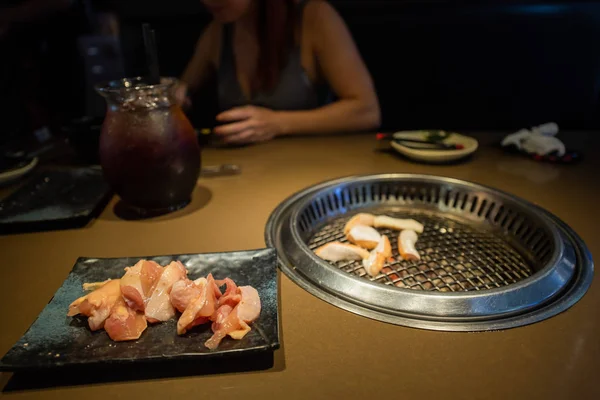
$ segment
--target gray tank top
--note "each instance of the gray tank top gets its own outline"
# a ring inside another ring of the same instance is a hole
[[[287,63],[281,71],[279,76],[279,80],[274,89],[268,92],[261,91],[254,93],[250,99],[245,96],[238,81],[233,50],[233,24],[228,24],[223,27],[221,46],[221,53],[218,71],[218,99],[220,112],[231,108],[250,104],[277,110],[303,110],[316,108],[330,101],[330,92],[326,86],[314,86],[301,64],[301,50],[299,45],[295,45],[290,51]],[[297,8],[298,22],[302,27],[302,18],[304,6],[307,1],[305,0],[298,3]]]

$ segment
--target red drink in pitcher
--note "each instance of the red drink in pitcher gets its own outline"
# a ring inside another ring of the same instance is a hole
[[[127,205],[140,210],[157,211],[178,209],[189,203],[200,172],[200,150],[195,131],[180,107],[176,103],[173,96],[173,88],[177,81],[173,78],[162,78],[159,85],[146,85],[140,77],[109,82],[110,83],[95,87],[108,103],[107,113],[103,125],[100,140],[100,160],[106,180]]]

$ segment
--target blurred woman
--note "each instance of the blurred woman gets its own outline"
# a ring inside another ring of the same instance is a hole
[[[182,77],[182,83],[177,92],[178,99],[185,103],[187,91],[193,91],[210,78],[217,76],[219,112],[216,120],[221,124],[214,131],[229,143],[248,143],[268,140],[277,136],[293,134],[314,134],[375,129],[380,123],[380,110],[371,78],[341,17],[326,1],[316,0],[202,0],[214,18],[200,37],[195,52]]]

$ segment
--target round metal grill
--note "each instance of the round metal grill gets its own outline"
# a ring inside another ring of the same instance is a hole
[[[480,290],[502,287],[522,280],[532,275],[533,269],[519,253],[504,240],[490,232],[483,230],[476,230],[464,224],[443,218],[415,213],[395,212],[391,210],[382,209],[372,212],[400,218],[413,218],[424,224],[425,228],[416,245],[421,257],[420,261],[409,261],[398,258],[397,239],[398,232],[387,229],[379,229],[380,233],[387,235],[392,245],[392,259],[388,260],[378,276],[370,277],[364,269],[360,261],[341,261],[331,264],[344,271],[382,284],[411,289],[446,292]],[[342,230],[349,218],[339,218],[319,229],[309,242],[309,248],[313,251],[320,246],[333,241],[348,242]]]
[[[310,187],[286,200],[272,213],[266,228],[266,243],[278,249],[281,269],[295,282],[305,289],[330,303],[361,315],[388,322],[422,328],[442,330],[484,330],[508,328],[538,321],[564,310],[577,301],[589,287],[593,274],[593,264],[584,243],[571,229],[554,216],[536,206],[509,194],[477,184],[443,177],[406,174],[384,174],[344,178]],[[347,242],[342,228],[352,216],[361,212],[404,218],[414,218],[425,226],[416,244],[422,260],[412,261],[400,259],[397,247],[398,232],[385,229],[378,230],[389,237],[393,253],[377,277],[368,276],[360,261],[330,263],[317,257],[313,250],[332,241]]]

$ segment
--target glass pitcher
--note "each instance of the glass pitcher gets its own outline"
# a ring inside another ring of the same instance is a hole
[[[161,78],[160,84],[147,85],[142,77],[119,80],[97,85],[96,90],[107,100],[107,112],[101,132],[99,153],[100,161],[106,180],[127,205],[139,211],[164,211],[173,210],[183,207],[189,203],[200,172],[200,150],[194,129],[174,98],[174,87],[177,83],[176,78]]]

